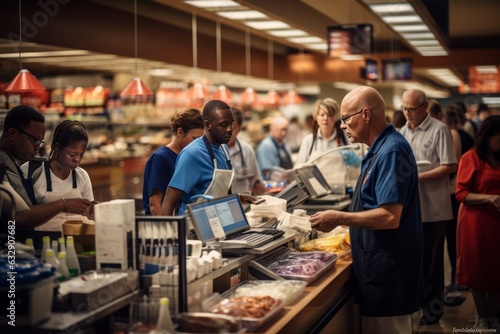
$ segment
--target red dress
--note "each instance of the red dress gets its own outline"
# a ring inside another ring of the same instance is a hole
[[[461,203],[458,216],[457,235],[457,264],[456,275],[458,284],[480,290],[495,290],[499,288],[500,270],[500,262],[498,258],[500,254],[500,213],[492,204],[468,205],[464,203],[465,198],[469,193],[490,194],[500,195],[500,169],[495,169],[486,162],[479,159],[475,149],[471,149],[463,155],[460,161],[457,175],[456,198]]]

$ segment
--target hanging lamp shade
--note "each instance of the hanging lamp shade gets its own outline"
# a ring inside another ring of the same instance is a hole
[[[283,100],[283,104],[288,105],[295,104],[299,104],[303,103],[303,99],[293,90],[288,90],[286,94],[284,95]]]
[[[281,103],[281,99],[280,94],[273,90],[270,90],[266,95],[265,99],[265,103],[270,107],[276,107]]]
[[[224,102],[228,104],[232,104],[232,94],[231,92],[226,86],[222,85],[218,87],[218,88],[214,95],[214,99],[223,101]]]
[[[205,87],[204,87],[202,83],[196,82],[193,86],[189,88],[188,93],[188,97],[192,100],[202,100],[207,99],[209,98],[209,94]]]
[[[258,103],[258,96],[254,89],[250,87],[249,87],[245,89],[241,96],[241,104],[245,105],[250,106],[254,105]]]
[[[120,94],[121,97],[145,96],[152,96],[153,94],[152,92],[142,80],[138,77],[137,77],[132,80]]]
[[[18,74],[9,84],[6,88],[4,92],[11,93],[17,93],[28,92],[32,91],[45,90],[45,88],[36,78],[36,77],[31,74],[29,70],[23,68]]]

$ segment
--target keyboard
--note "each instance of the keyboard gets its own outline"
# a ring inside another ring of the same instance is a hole
[[[237,240],[246,241],[247,245],[242,248],[256,248],[264,245],[274,240],[273,236],[269,234],[257,233],[245,233],[234,238],[233,240]]]

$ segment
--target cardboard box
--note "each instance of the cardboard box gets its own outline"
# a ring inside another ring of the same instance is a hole
[[[131,268],[136,270],[135,255],[135,203],[133,199],[120,199],[98,204],[94,206],[95,218],[96,263],[98,269],[108,268],[125,270]]]

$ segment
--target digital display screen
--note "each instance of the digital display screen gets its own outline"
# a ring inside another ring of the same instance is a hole
[[[347,55],[354,55],[373,54],[373,28],[372,24],[357,24],[355,25],[341,25],[328,27],[327,32],[328,54],[331,57],[339,57]]]
[[[383,80],[385,81],[412,80],[412,59],[407,59],[386,59],[382,61],[383,76]]]

